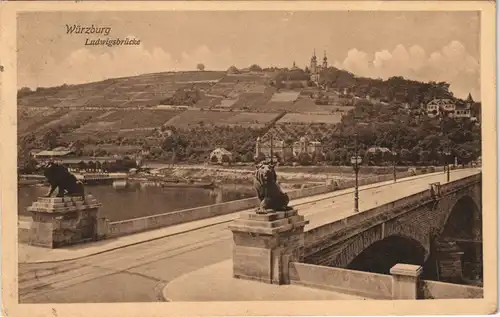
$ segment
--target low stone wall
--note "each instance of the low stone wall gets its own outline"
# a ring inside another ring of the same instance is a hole
[[[388,275],[322,266],[293,262],[289,264],[290,283],[314,288],[323,289],[374,299],[462,299],[483,298],[483,288],[479,287],[426,280],[419,280],[417,276],[406,276],[410,279],[401,280],[397,275],[401,273],[392,273],[392,275]],[[407,283],[410,283],[409,292],[405,292],[401,293],[402,288],[408,287]],[[411,283],[413,283],[413,293],[411,290]]]
[[[294,262],[290,264],[290,280],[292,284],[297,284],[309,287],[324,289],[375,299],[392,299],[392,277],[388,275],[379,274],[329,267]]]
[[[306,197],[311,196],[317,195],[325,193],[331,192],[337,189],[335,185],[333,184],[330,184],[326,185],[322,185],[311,187],[301,189],[288,192],[287,193],[288,196],[290,200]]]
[[[446,299],[469,298],[483,298],[483,288],[474,286],[446,283],[435,281],[425,280],[421,280],[419,284],[419,297],[427,299]]]
[[[440,189],[441,194],[444,195],[457,190],[465,186],[469,186],[471,184],[477,183],[481,182],[482,176],[481,172],[458,180],[453,180],[453,178],[451,183],[447,183],[441,184]]]
[[[231,213],[251,208],[258,206],[259,202],[258,198],[255,197],[246,199],[217,204],[210,205],[167,213],[114,222],[109,222],[107,237],[115,237],[128,234],[165,227],[187,222],[199,220]]]
[[[390,174],[386,174],[364,178],[358,180],[358,185],[360,186],[367,185],[375,183],[388,181],[393,180],[394,176],[391,172]],[[422,175],[436,172],[436,169],[433,167],[424,168],[416,169],[412,172],[408,171],[402,172],[396,172],[396,178],[398,179],[405,178],[413,176]],[[336,189],[338,190],[342,189],[351,188],[355,186],[355,180],[337,180],[336,183]]]

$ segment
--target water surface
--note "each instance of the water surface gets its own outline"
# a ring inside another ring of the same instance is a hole
[[[103,205],[100,209],[100,215],[107,218],[111,221],[117,221],[158,214],[235,200],[247,198],[255,196],[253,189],[249,187],[233,185],[225,185],[221,188],[212,189],[192,188],[164,188],[135,183],[137,184],[129,184],[128,188],[120,190],[116,190],[111,185],[85,186],[86,193],[91,193]],[[31,186],[18,188],[18,210],[20,215],[30,215],[26,210],[38,196],[42,196],[47,193],[49,187]]]

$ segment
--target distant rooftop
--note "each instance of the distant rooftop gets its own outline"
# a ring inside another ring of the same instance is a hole
[[[366,151],[370,153],[375,153],[377,150],[382,152],[384,153],[388,152],[392,152],[389,148],[385,147],[378,147],[375,146],[371,147]]]
[[[73,153],[72,151],[66,150],[43,150],[45,151],[41,151],[35,154],[36,157],[44,156],[55,157],[66,156]]]

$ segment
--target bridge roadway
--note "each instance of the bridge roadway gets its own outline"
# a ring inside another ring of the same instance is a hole
[[[161,291],[168,282],[182,275],[231,258],[231,233],[227,228],[230,221],[236,217],[238,213],[224,216],[224,222],[178,234],[71,261],[64,262],[33,264],[19,264],[19,295],[20,303],[41,303],[45,302],[60,303],[83,302],[141,302],[162,301]],[[353,212],[353,188],[295,200],[290,203],[311,221],[306,230],[344,217]],[[362,211],[403,197],[427,189],[432,182],[446,182],[446,176],[442,171],[433,174],[416,176],[400,180],[396,184],[391,181],[360,187],[360,210]],[[478,168],[451,171],[451,181],[478,173]]]

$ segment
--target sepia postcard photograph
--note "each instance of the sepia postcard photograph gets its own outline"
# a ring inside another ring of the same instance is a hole
[[[1,72],[0,86],[2,250],[3,315],[10,316],[325,315],[494,314],[497,310],[497,174],[495,27],[495,3],[487,1],[336,2],[132,2],[15,2],[0,4]]]

